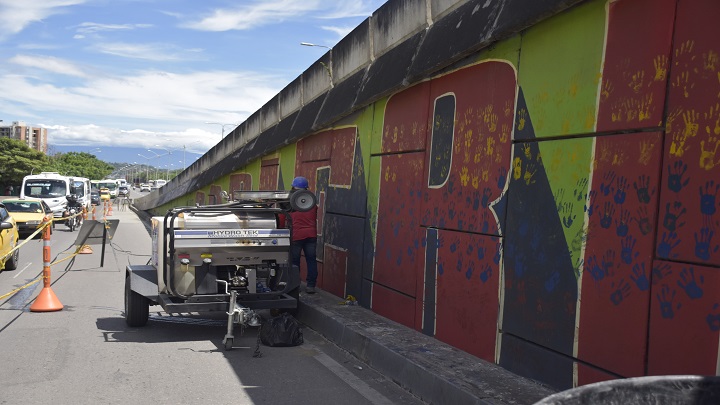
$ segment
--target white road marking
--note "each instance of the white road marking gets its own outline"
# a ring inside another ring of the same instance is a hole
[[[13,278],[17,278],[22,272],[32,265],[32,262],[29,263],[21,270],[15,275],[14,274]]]

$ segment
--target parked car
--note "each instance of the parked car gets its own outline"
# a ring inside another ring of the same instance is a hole
[[[51,221],[53,218],[53,213],[51,209],[45,201],[39,198],[14,198],[2,200],[8,213],[14,218],[19,235],[23,236],[31,234],[37,230],[44,221]]]
[[[118,196],[127,196],[129,195],[129,191],[128,186],[120,186],[118,189]]]
[[[140,192],[146,191],[149,192],[151,191],[151,186],[148,184],[144,183],[140,185]]]
[[[99,194],[100,196],[100,200],[104,201],[108,201],[111,199],[111,195],[109,190],[110,189],[102,187],[104,188],[100,188]]]
[[[19,249],[15,250],[12,254],[7,255],[11,250],[17,246],[19,239],[18,229],[14,218],[9,214],[3,203],[0,203],[0,270],[14,270],[17,268],[19,259]]]
[[[99,205],[100,203],[100,193],[97,191],[93,190],[92,192],[91,190],[91,204],[94,205]]]

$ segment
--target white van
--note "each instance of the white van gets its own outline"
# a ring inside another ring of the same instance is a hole
[[[52,210],[54,218],[62,217],[67,201],[66,196],[69,194],[76,194],[83,205],[89,208],[90,204],[90,184],[88,178],[62,176],[57,172],[43,172],[36,175],[28,175],[23,178],[22,187],[20,193],[20,198],[29,197],[42,198]]]

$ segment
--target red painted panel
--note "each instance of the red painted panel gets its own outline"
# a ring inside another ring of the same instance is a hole
[[[423,82],[394,95],[389,100],[387,104],[384,118],[381,148],[381,153],[388,153],[414,151],[425,149],[425,144],[429,110],[429,82]]]
[[[670,74],[670,88],[666,129],[664,181],[661,196],[658,243],[657,250],[658,257],[720,266],[720,214],[719,210],[720,178],[720,105],[718,97],[720,93],[720,50],[717,39],[720,35],[720,25],[716,22],[720,13],[720,2],[709,0],[679,1],[673,55]]]
[[[578,380],[577,385],[579,386],[605,381],[613,380],[617,378],[617,376],[610,374],[584,364],[576,362],[577,369],[578,373]]]
[[[636,133],[624,135],[599,137],[596,141],[594,169],[589,204],[590,208],[581,295],[578,354],[579,359],[615,373],[628,377],[644,375],[649,297],[649,284],[653,251],[657,206],[662,139],[660,133]]]
[[[333,131],[324,131],[298,141],[297,146],[297,163],[322,160],[329,160],[331,155]]]
[[[330,162],[328,161],[316,161],[314,162],[309,162],[296,165],[295,176],[302,176],[307,178],[309,183],[309,189],[315,192],[317,191],[317,170],[320,168],[329,166]]]
[[[330,178],[330,185],[349,188],[351,186],[353,173],[355,150],[357,128],[353,127],[343,129],[333,130],[331,162],[332,168]]]
[[[196,204],[205,205],[205,193],[197,191],[195,195],[195,202]]]
[[[440,245],[438,250],[437,283],[436,338],[451,345],[490,362],[494,362],[496,345],[499,300],[498,296],[499,282],[499,265],[493,260],[499,248],[497,238],[473,234],[448,231],[439,231]]]
[[[674,14],[676,0],[628,0],[610,2],[606,51],[603,70],[597,126],[598,131],[635,129],[641,127],[657,127],[662,125],[667,82]],[[638,25],[638,21],[652,22]]]
[[[415,299],[387,288],[378,284],[374,284],[372,290],[371,309],[378,314],[408,327],[413,328],[415,323],[414,316]]]
[[[347,269],[348,254],[347,249],[338,248],[338,247],[327,244],[324,245],[324,262],[328,267],[328,271],[323,273],[323,290],[331,293],[339,297],[344,297],[346,296],[345,292]]]
[[[273,166],[261,166],[259,188],[261,190],[277,190],[279,181],[279,168],[278,164]]]
[[[419,198],[411,198],[418,195],[421,189],[424,170],[424,153],[411,153],[407,154],[383,156],[381,165],[380,196],[378,207],[377,234],[375,245],[375,255],[373,281],[389,287],[411,296],[416,295],[416,284],[423,260],[421,249],[423,233],[416,218],[421,203]]]
[[[229,180],[230,188],[230,196],[235,191],[252,190],[252,176],[247,173],[241,173],[239,174],[234,174],[230,176],[230,182]]]
[[[222,187],[218,185],[211,185],[210,187],[210,191],[208,195],[208,203],[212,205],[213,204],[219,204],[224,203],[221,196],[222,191]]]
[[[648,370],[648,375],[689,374],[715,375],[718,357],[718,345],[720,337],[720,269],[660,261],[655,261],[653,271]]]
[[[452,152],[452,165],[447,182],[443,186],[428,190],[429,199],[425,207],[421,222],[428,226],[494,234],[498,234],[498,224],[489,206],[491,202],[499,197],[504,187],[510,163],[510,137],[513,125],[516,90],[516,74],[510,64],[499,62],[485,62],[447,75],[431,81],[431,101],[449,92],[455,95],[456,103],[454,137]],[[433,160],[432,151],[428,151],[429,158]]]

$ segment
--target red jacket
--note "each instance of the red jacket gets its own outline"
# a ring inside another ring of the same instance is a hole
[[[314,206],[311,210],[305,212],[291,211],[290,215],[292,219],[292,240],[295,241],[317,237],[317,215],[318,207]],[[286,227],[286,219],[284,214],[280,214],[278,220],[280,229]]]

